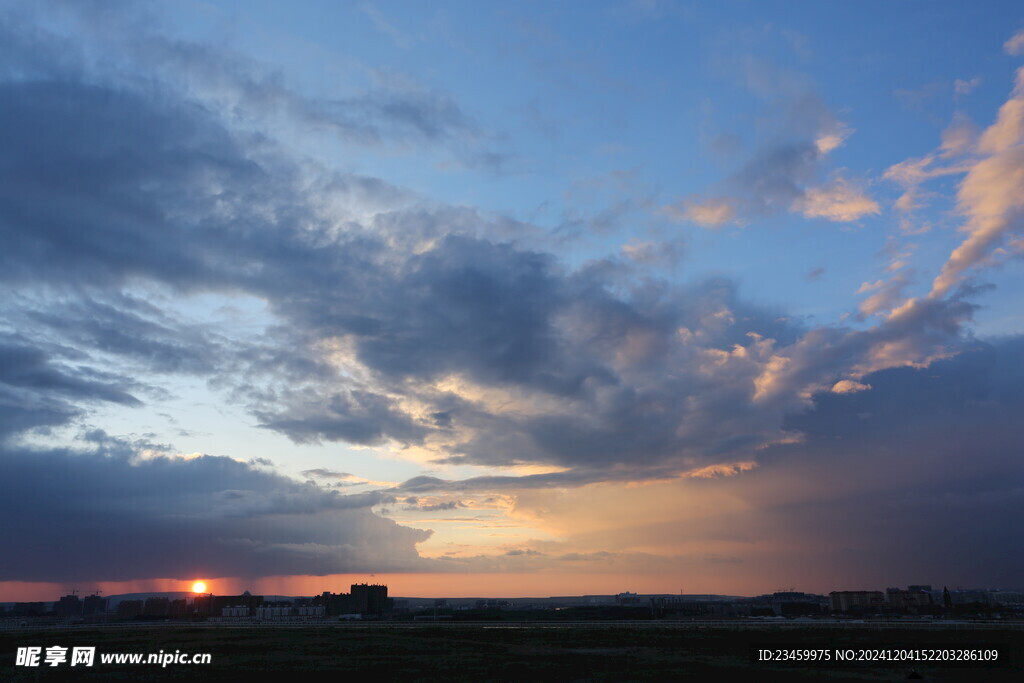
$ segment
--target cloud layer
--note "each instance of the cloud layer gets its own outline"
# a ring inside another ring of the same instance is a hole
[[[47,538],[51,550],[22,554],[5,564],[0,580],[447,570],[547,568],[605,562],[623,570],[659,564],[716,540],[697,522],[669,532],[673,520],[637,525],[630,531],[586,531],[572,510],[561,527],[543,504],[613,486],[625,506],[629,485],[767,496],[747,487],[779,485],[786,496],[715,520],[717,535],[742,526],[751,535],[775,522],[786,543],[825,538],[828,524],[845,523],[851,546],[877,558],[895,545],[866,542],[887,524],[917,533],[920,557],[941,537],[927,520],[963,536],[958,509],[1008,535],[1007,513],[1019,500],[1019,477],[1010,460],[1021,363],[1018,339],[983,346],[969,337],[979,287],[966,276],[1016,250],[1024,190],[1024,101],[1020,81],[994,123],[978,136],[959,122],[932,155],[894,165],[886,175],[907,190],[896,209],[914,212],[920,186],[938,176],[965,173],[956,198],[964,235],[925,296],[909,298],[910,269],[864,286],[860,312],[845,324],[821,325],[743,298],[735,282],[718,276],[684,284],[654,278],[652,268],[678,263],[679,253],[651,242],[631,242],[620,255],[572,261],[553,252],[537,226],[430,201],[379,178],[329,168],[265,133],[282,122],[363,147],[449,146],[457,156],[487,155],[486,134],[451,96],[396,77],[327,98],[301,93],[261,67],[217,47],[161,38],[115,44],[139,66],[123,70],[92,54],[107,29],[79,16],[80,42],[12,13],[0,25],[5,65],[0,73],[0,284],[5,325],[0,331],[0,502],[14,548]],[[675,219],[715,228],[782,211],[844,224],[881,213],[864,180],[827,164],[853,132],[806,89],[786,86],[777,133],[764,138],[720,186],[661,210]],[[484,466],[486,473],[459,479],[428,470],[396,486],[328,468],[306,469],[306,484],[229,457],[176,455],[171,447],[113,439],[93,429],[94,410],[159,405],[182,377],[201,381],[264,429],[287,436],[297,447],[328,442],[392,450],[429,467]],[[562,534],[564,545],[507,547],[500,559],[425,560],[416,549],[432,535],[381,517],[380,506],[401,501],[408,512],[452,513],[461,500],[418,498],[480,492],[519,496],[508,509]],[[896,488],[871,490],[867,483],[895,442],[906,446],[891,480],[905,484],[889,518],[857,516],[858,506],[884,505]],[[827,457],[852,482],[828,500],[810,497]],[[260,302],[260,329],[237,329],[223,310],[238,302]],[[709,564],[749,561],[731,541],[706,555]],[[338,488],[352,480],[390,489],[344,496]],[[658,534],[668,533],[675,544],[653,560]],[[61,448],[49,443],[76,431],[82,435]],[[974,447],[984,455],[965,464],[962,453]],[[210,316],[204,296],[226,305]]]
[[[123,580],[157,577],[207,577],[405,571],[428,567],[414,548],[431,534],[395,524],[369,511],[384,500],[383,493],[347,495],[289,479],[227,457],[203,456],[192,458],[161,455],[139,458],[137,444],[123,443],[92,433],[93,449],[72,451],[6,448],[0,453],[1,513],[8,522],[4,539],[22,552],[12,553],[0,573],[0,580],[64,581]]]

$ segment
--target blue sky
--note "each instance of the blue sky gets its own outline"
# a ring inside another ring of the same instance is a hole
[[[638,3],[590,4],[585,11],[571,3],[506,6],[312,3],[286,7],[277,3],[216,3],[174,21],[198,40],[212,35],[304,95],[323,98],[390,88],[410,89],[459,114],[450,131],[438,131],[435,140],[400,140],[366,149],[295,131],[316,153],[341,168],[388,179],[427,198],[526,222],[559,235],[558,252],[571,264],[615,254],[625,242],[647,240],[685,242],[688,258],[660,275],[687,281],[718,273],[737,278],[747,295],[829,323],[851,307],[851,291],[889,264],[879,253],[894,235],[891,216],[868,214],[840,226],[823,219],[801,221],[785,212],[748,218],[742,230],[698,236],[658,212],[658,208],[710,191],[740,169],[761,146],[806,136],[816,117],[832,117],[849,132],[849,139],[816,172],[820,181],[837,172],[863,185],[870,196],[892,203],[900,189],[880,177],[888,166],[931,150],[958,112],[981,126],[990,121],[1012,82],[1017,61],[990,47],[1003,44],[1014,6],[993,4],[986,13],[958,4],[860,4],[724,3],[708,4]],[[918,278],[927,282],[956,243],[954,234],[916,242]],[[980,316],[981,334],[1015,332],[996,296],[985,302],[996,309]],[[923,220],[956,226],[945,204]],[[809,289],[805,276],[820,267],[829,275]],[[957,178],[949,178],[944,189],[951,195]]]
[[[814,591],[849,583],[1006,583],[1024,564],[1024,555],[979,564],[934,553],[936,526],[961,536],[980,559],[1016,529],[1021,475],[1008,418],[1021,398],[1022,199],[1024,195],[1024,13],[1016,3],[709,3],[646,1],[601,3],[2,3],[2,143],[0,226],[5,242],[0,380],[2,465],[33,501],[64,492],[59,511],[12,499],[4,514],[27,534],[78,534],[62,555],[34,554],[0,577],[11,593],[67,581],[257,581],[292,577],[296,592],[334,575],[393,574],[415,593],[416,577],[517,577],[544,576],[560,587],[585,574],[591,588],[755,592],[799,580]],[[176,539],[126,558],[77,563],[74,548],[123,543],[141,528]],[[922,541],[913,558],[895,559],[878,529],[898,528]],[[115,521],[127,509],[142,520],[130,528]],[[57,530],[62,516],[83,520],[81,528]],[[54,485],[41,462],[68,474]]]

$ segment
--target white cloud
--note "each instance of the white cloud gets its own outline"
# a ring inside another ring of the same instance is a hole
[[[908,278],[903,275],[898,275],[888,282],[880,280],[872,284],[864,283],[857,293],[875,292],[862,301],[859,308],[862,317],[892,310],[904,301],[903,290],[908,285]]]
[[[864,282],[856,292],[858,294],[864,293],[878,289],[884,286],[884,280],[879,280],[873,283]]]
[[[935,278],[930,296],[940,297],[951,289],[968,269],[985,262],[1003,239],[1020,227],[1020,216],[1024,208],[1024,110],[1024,66],[1017,70],[1016,84],[1010,99],[1001,107],[996,120],[982,135],[977,149],[988,156],[972,164],[959,189],[957,208],[968,219],[961,229],[969,235],[951,254],[939,275]]]
[[[838,123],[829,130],[821,133],[815,140],[815,147],[820,155],[825,155],[843,145],[848,137],[856,131],[840,123]]]
[[[676,221],[689,221],[706,228],[718,228],[727,223],[736,221],[736,211],[730,200],[723,198],[714,198],[701,201],[685,200],[679,204],[671,206],[665,208],[665,213]]]
[[[1021,218],[1024,213],[1024,66],[1017,70],[1014,88],[1008,100],[1001,106],[995,121],[979,135],[970,121],[959,114],[943,133],[941,147],[930,154],[898,163],[887,169],[883,177],[904,187],[905,191],[894,206],[907,213],[921,207],[921,185],[940,176],[966,174],[957,193],[957,212],[966,218],[960,230],[968,236],[952,252],[933,283],[929,297],[935,299],[944,296],[960,281],[968,270],[997,263],[1003,243],[1011,240],[1022,227]],[[1006,51],[1012,54],[1024,54],[1024,30],[1006,42]],[[904,226],[904,232],[924,232],[928,226],[916,227],[908,221]]]
[[[840,394],[853,393],[868,390],[872,388],[870,384],[866,384],[851,380],[842,380],[835,383],[831,389],[831,392]]]
[[[1024,30],[1019,31],[1004,43],[1004,50],[1007,54],[1014,55],[1019,55],[1024,54]]]
[[[806,218],[823,218],[837,222],[850,222],[872,214],[879,214],[881,210],[877,202],[866,195],[863,190],[838,176],[834,181],[826,185],[808,189],[793,205],[793,210],[801,212]]]

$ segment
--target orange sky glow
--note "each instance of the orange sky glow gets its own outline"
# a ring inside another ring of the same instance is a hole
[[[645,593],[696,593],[711,592],[712,579],[706,576],[699,585],[687,580],[644,574],[603,574],[538,573],[502,574],[484,573],[462,574],[340,574],[325,576],[278,576],[247,579],[228,577],[214,578],[198,577],[192,580],[155,579],[75,585],[43,582],[0,582],[0,593],[6,601],[53,601],[77,588],[78,595],[88,595],[99,589],[101,595],[155,592],[193,592],[193,584],[200,579],[206,582],[206,591],[222,595],[239,594],[246,590],[256,594],[270,595],[311,596],[324,592],[348,592],[352,583],[381,583],[387,585],[391,596],[422,597],[546,597],[564,595],[613,594],[627,591]],[[735,584],[737,591],[743,590],[757,592],[757,587]]]

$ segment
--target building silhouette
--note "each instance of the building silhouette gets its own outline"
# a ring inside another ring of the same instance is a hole
[[[117,617],[123,619],[133,619],[143,614],[144,600],[123,600],[118,603],[117,610]]]
[[[214,616],[219,616],[226,615],[223,610],[227,609],[231,610],[230,616],[251,616],[256,614],[256,610],[264,603],[264,596],[260,595],[256,596],[252,595],[248,590],[242,594],[233,596],[212,596],[212,602],[210,614]]]
[[[351,584],[349,593],[334,594],[326,591],[314,599],[313,604],[323,606],[326,614],[332,616],[356,614],[364,616],[374,616],[378,617],[391,612],[392,602],[387,596],[387,585]]]
[[[388,609],[387,585],[369,585],[364,583],[351,585],[351,594],[354,611],[364,615],[370,615],[379,616],[384,614]]]
[[[80,616],[83,614],[83,604],[76,594],[71,594],[62,597],[54,604],[54,611],[57,616],[65,617]]]
[[[107,609],[108,600],[99,596],[98,594],[94,594],[85,597],[83,601],[83,616],[89,616],[98,615],[106,613]]]
[[[166,597],[150,597],[145,600],[143,611],[144,616],[156,618],[161,618],[169,616],[170,610],[170,600]]]
[[[885,596],[881,591],[834,591],[829,593],[831,612],[876,612],[883,611],[886,605]]]

